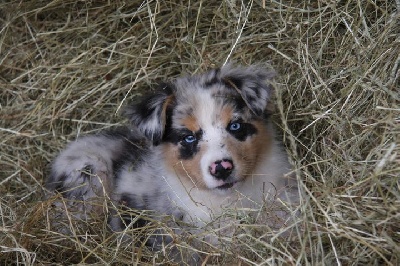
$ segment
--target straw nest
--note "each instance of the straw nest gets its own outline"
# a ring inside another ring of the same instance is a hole
[[[150,90],[157,82],[175,77],[183,73],[195,73],[232,61],[243,64],[269,62],[279,74],[276,80],[276,122],[281,132],[302,191],[301,212],[289,238],[250,218],[243,217],[233,236],[223,238],[225,245],[218,247],[204,247],[203,264],[224,265],[400,265],[400,115],[399,70],[400,66],[399,1],[360,0],[328,1],[126,1],[31,0],[2,2],[0,6],[0,144],[0,264],[30,265],[59,264],[168,264],[164,250],[152,251],[142,243],[156,228],[168,228],[164,223],[151,222],[144,228],[130,228],[135,244],[125,245],[107,227],[106,218],[99,217],[84,225],[70,216],[63,223],[71,227],[72,233],[65,234],[53,229],[51,203],[44,199],[44,183],[51,160],[68,142],[78,136],[95,132],[125,123],[118,112],[127,102]],[[189,238],[174,236],[176,245],[187,250],[194,249]]]

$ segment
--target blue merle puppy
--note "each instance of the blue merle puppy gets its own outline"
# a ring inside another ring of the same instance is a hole
[[[85,218],[88,212],[104,212],[104,207],[93,203],[97,198],[109,198],[116,204],[138,210],[151,210],[157,213],[171,215],[177,219],[200,228],[222,213],[227,208],[243,209],[257,207],[269,201],[296,199],[298,194],[296,184],[285,175],[291,170],[287,156],[276,136],[267,112],[267,108],[272,92],[270,81],[275,73],[256,65],[235,67],[229,64],[202,74],[180,77],[168,83],[155,93],[142,99],[139,103],[129,106],[125,112],[131,123],[130,127],[82,137],[69,144],[54,160],[47,184],[48,189],[61,193],[65,198],[73,200]],[[113,230],[121,230],[125,227],[123,218],[115,217],[109,220]]]

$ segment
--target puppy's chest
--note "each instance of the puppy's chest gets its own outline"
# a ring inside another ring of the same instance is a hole
[[[215,193],[215,191],[199,189],[191,184],[185,183],[174,174],[165,169],[161,161],[156,164],[154,159],[150,159],[145,163],[140,165],[135,169],[127,165],[120,171],[116,179],[114,198],[121,203],[131,208],[138,209],[153,210],[160,214],[168,214],[184,221],[198,226],[202,226],[221,213],[224,208],[231,207],[232,203],[237,201],[238,198],[237,193]]]

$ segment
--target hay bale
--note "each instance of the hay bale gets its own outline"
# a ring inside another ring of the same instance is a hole
[[[63,235],[51,229],[49,201],[43,201],[43,182],[46,177],[49,163],[57,152],[75,137],[105,129],[123,123],[118,114],[121,106],[138,95],[145,93],[159,80],[165,80],[186,72],[196,73],[231,60],[246,64],[262,61],[269,61],[279,73],[277,80],[277,123],[280,127],[303,192],[301,221],[291,239],[281,238],[256,221],[247,221],[238,227],[238,234],[226,240],[227,248],[223,250],[210,247],[204,250],[210,263],[271,264],[330,265],[335,264],[400,265],[400,211],[399,177],[400,173],[399,24],[399,1],[302,1],[286,3],[275,1],[126,1],[30,1],[0,3],[0,140],[0,252],[0,264],[61,264],[82,263],[123,264],[163,262],[162,251],[155,255],[143,245],[122,246],[106,226],[106,221],[99,219],[83,228],[72,219],[70,226],[76,231],[74,236]],[[130,232],[138,242],[151,233],[154,227]],[[176,239],[183,248],[191,249],[189,239]]]

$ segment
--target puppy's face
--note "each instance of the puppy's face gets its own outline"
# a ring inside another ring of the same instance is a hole
[[[232,68],[228,66],[221,69],[213,70],[202,75],[179,78],[167,86],[159,93],[148,98],[128,111],[132,120],[156,145],[160,145],[164,155],[164,162],[170,172],[174,172],[183,183],[202,189],[213,189],[221,191],[226,191],[230,188],[237,186],[252,174],[267,153],[271,142],[272,134],[267,126],[264,112],[269,98],[270,88],[266,82],[270,74],[256,67],[240,68]]]

